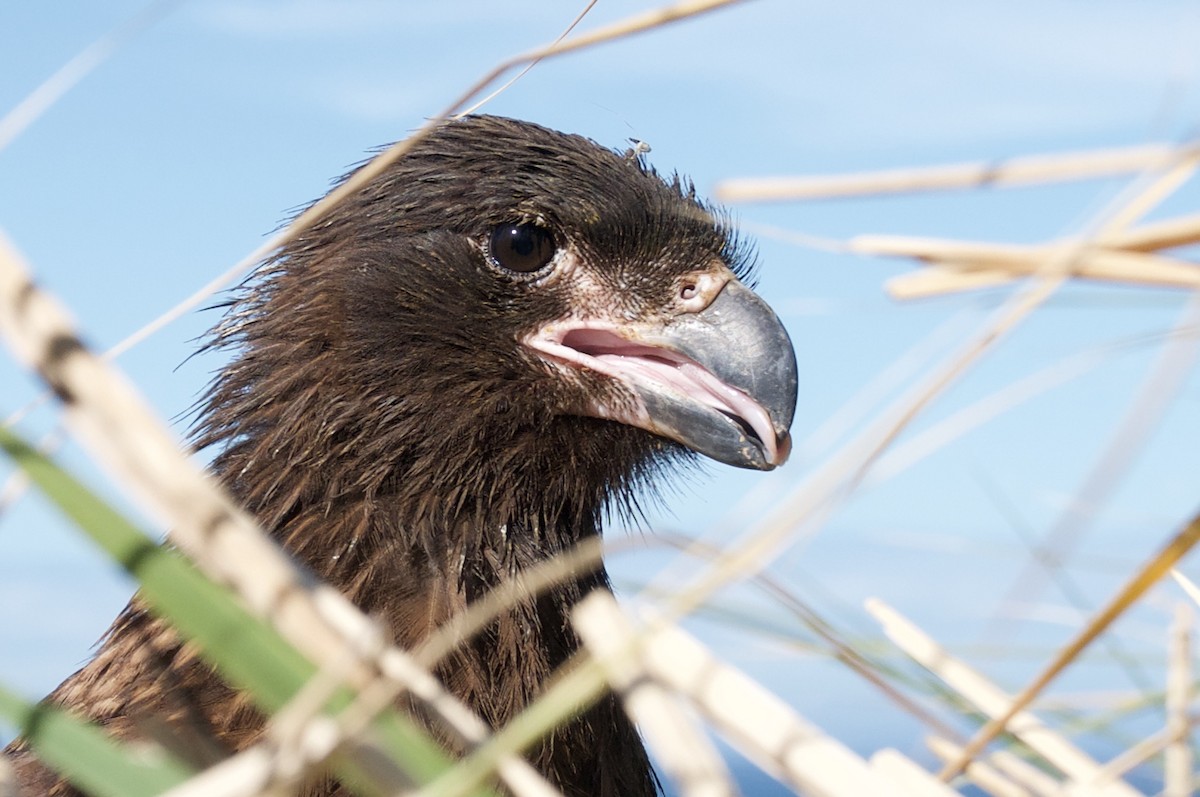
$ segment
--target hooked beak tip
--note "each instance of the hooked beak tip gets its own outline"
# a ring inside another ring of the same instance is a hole
[[[792,437],[788,431],[784,429],[776,440],[775,455],[770,463],[772,468],[783,465],[789,459],[792,448]]]

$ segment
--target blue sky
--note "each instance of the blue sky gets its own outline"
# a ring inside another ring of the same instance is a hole
[[[194,2],[178,3],[82,82],[0,156],[0,225],[32,262],[41,280],[64,298],[95,345],[109,346],[250,252],[296,207],[315,197],[372,147],[403,137],[501,59],[553,39],[582,4],[519,2]],[[541,65],[486,108],[624,147],[630,137],[649,142],[656,167],[690,174],[703,193],[726,177],[852,171],[1176,140],[1195,134],[1200,116],[1200,9],[1188,2],[797,2],[760,0]],[[777,561],[774,572],[853,630],[873,634],[860,601],[878,594],[954,646],[987,641],[999,603],[1029,559],[1021,537],[1046,534],[1101,452],[1162,346],[1155,342],[1104,356],[1088,373],[1024,403],[887,480],[858,492],[814,538]],[[943,358],[1006,294],[992,291],[912,304],[891,303],[880,286],[908,264],[810,250],[760,236],[761,292],[777,307],[795,342],[801,369],[801,396],[794,431],[802,455],[768,477],[714,466],[683,481],[651,525],[730,540],[756,514],[745,495],[767,502],[813,472],[830,452],[803,443],[904,353],[957,317],[932,348]],[[131,588],[31,496],[0,518],[0,680],[34,695],[50,688],[82,661]],[[741,221],[839,239],[871,231],[1028,243],[1078,231],[1124,184],[1116,180],[1017,190],[735,208]],[[1200,384],[1192,374],[1082,543],[1071,567],[1093,606],[1165,539],[1198,504]],[[1031,373],[1127,338],[1165,333],[1179,317],[1187,298],[1174,292],[1073,285],[1051,300],[916,422],[914,434]],[[909,725],[862,719],[879,707],[870,691],[823,661],[758,634],[701,622],[704,638],[776,687],[812,718],[867,748],[882,741],[907,749],[918,738]],[[142,9],[140,2],[55,2],[0,5],[0,114],[81,49]],[[187,357],[216,314],[195,311],[122,359],[121,364],[168,419],[184,414],[221,360]],[[1009,655],[979,657],[979,665],[1010,687],[1019,686],[1070,630],[1076,610],[1050,587],[1029,596],[1028,619],[1004,633]],[[1171,591],[1162,590],[1118,632],[1157,657]],[[0,415],[34,397],[37,388],[7,358],[0,358]],[[1098,658],[1063,687],[1128,690],[1129,678]],[[618,558],[613,566],[629,591],[665,563],[656,553]],[[601,0],[583,28],[613,21],[653,4]],[[1152,214],[1156,218],[1194,210],[1199,193],[1188,185]],[[35,435],[54,420],[42,410],[21,428]],[[84,458],[69,448],[65,461],[86,471]],[[838,711],[848,700],[868,713]]]

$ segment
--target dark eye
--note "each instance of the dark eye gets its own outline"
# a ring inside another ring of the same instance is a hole
[[[552,234],[544,228],[532,223],[499,225],[491,234],[488,245],[489,255],[496,264],[509,271],[519,273],[530,273],[538,271],[547,265],[555,254],[556,245]]]

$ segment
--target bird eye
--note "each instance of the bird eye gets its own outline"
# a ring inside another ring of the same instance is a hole
[[[490,237],[488,247],[490,257],[498,265],[508,271],[525,274],[536,272],[546,266],[552,259],[556,251],[556,246],[553,235],[544,228],[531,223],[501,225],[494,229]]]

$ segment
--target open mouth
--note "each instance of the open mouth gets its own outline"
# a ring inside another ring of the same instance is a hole
[[[526,339],[526,344],[557,362],[590,369],[626,384],[643,404],[634,410],[597,405],[591,408],[597,416],[619,421],[678,439],[679,435],[647,409],[647,405],[689,405],[691,415],[698,411],[713,416],[711,423],[731,426],[750,445],[759,450],[766,463],[774,467],[787,455],[786,446],[782,452],[770,414],[745,392],[724,382],[699,362],[675,350],[638,341],[617,333],[614,327],[599,323],[574,322],[554,325]],[[627,335],[637,334],[631,330],[624,330]]]

